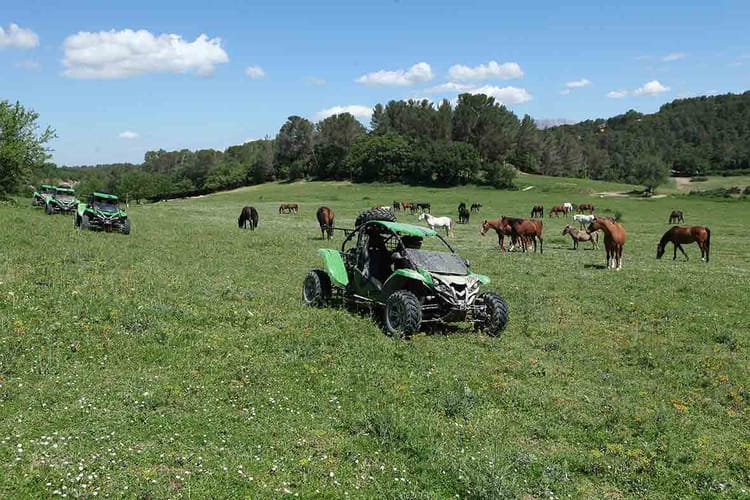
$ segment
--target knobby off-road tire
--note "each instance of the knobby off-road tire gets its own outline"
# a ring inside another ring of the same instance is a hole
[[[305,276],[303,283],[302,298],[306,305],[316,307],[323,307],[331,297],[331,282],[329,277],[325,271],[318,269],[314,269]]]
[[[129,219],[125,220],[121,228],[121,233],[125,235],[129,235],[131,230],[131,227]]]
[[[358,227],[363,224],[369,221],[381,221],[396,222],[396,217],[393,213],[388,210],[384,209],[371,209],[363,212],[356,218],[355,223],[355,227]]]
[[[81,219],[79,227],[84,230],[88,230],[91,228],[89,216],[86,214],[82,214]]]
[[[507,325],[508,319],[508,305],[499,294],[491,292],[485,292],[477,298],[485,305],[485,318],[480,324],[480,329],[490,336],[499,336]]]
[[[45,206],[45,212],[47,215],[51,215],[54,214],[54,210],[51,205],[50,203],[46,203]]]
[[[420,302],[412,292],[405,290],[398,290],[388,297],[384,310],[384,323],[387,333],[395,338],[407,337],[413,333],[418,332],[421,326],[422,318],[422,311]]]

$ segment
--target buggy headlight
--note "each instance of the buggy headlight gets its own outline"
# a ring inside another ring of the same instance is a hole
[[[480,282],[478,278],[475,276],[471,275],[467,277],[467,288],[472,291],[476,289],[480,286]]]

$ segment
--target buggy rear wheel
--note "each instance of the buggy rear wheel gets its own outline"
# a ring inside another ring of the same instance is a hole
[[[499,336],[507,325],[508,319],[508,305],[499,294],[491,292],[485,292],[476,299],[480,305],[484,304],[484,316],[479,324],[480,329],[490,336]]]
[[[420,303],[416,296],[411,292],[407,290],[398,290],[388,297],[384,311],[384,322],[388,334],[396,338],[405,337],[420,330],[422,319],[422,312]]]
[[[50,203],[46,203],[45,206],[45,212],[47,215],[51,215],[54,213],[54,209],[52,207]]]
[[[82,214],[79,226],[82,229],[87,230],[91,228],[89,216],[86,214]]]
[[[356,218],[355,223],[355,228],[367,222],[372,221],[379,221],[396,222],[396,217],[393,213],[385,209],[380,208],[376,209],[370,209],[363,212]]]
[[[303,299],[306,305],[310,306],[319,307],[323,306],[331,296],[331,284],[329,276],[322,270],[318,269],[314,269],[307,274],[303,282]]]

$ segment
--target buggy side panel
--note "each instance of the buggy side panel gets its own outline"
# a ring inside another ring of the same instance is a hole
[[[319,249],[319,253],[323,260],[325,270],[333,282],[340,286],[346,287],[349,283],[349,280],[342,256],[339,251],[332,249]]]
[[[472,275],[476,277],[482,285],[486,285],[486,284],[490,283],[491,279],[488,276],[480,274],[474,273],[470,273],[470,275]]]
[[[392,273],[383,286],[382,293],[385,298],[395,291],[399,289],[407,288],[407,282],[411,280],[420,284],[429,285],[433,283],[432,277],[426,272],[422,273],[411,269],[398,269]]]

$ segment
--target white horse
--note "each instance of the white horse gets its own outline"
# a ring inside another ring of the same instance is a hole
[[[453,220],[449,217],[434,217],[430,214],[425,212],[418,215],[418,220],[424,220],[428,225],[431,229],[436,230],[436,228],[444,228],[446,232],[446,236],[449,236],[454,233],[454,229],[455,225]]]
[[[581,228],[582,229],[583,229],[585,224],[590,224],[593,220],[596,217],[593,215],[575,214],[573,217],[574,221],[578,222],[580,224]]]
[[[566,214],[571,212],[573,211],[573,207],[572,203],[568,202],[566,202],[562,204]]]

